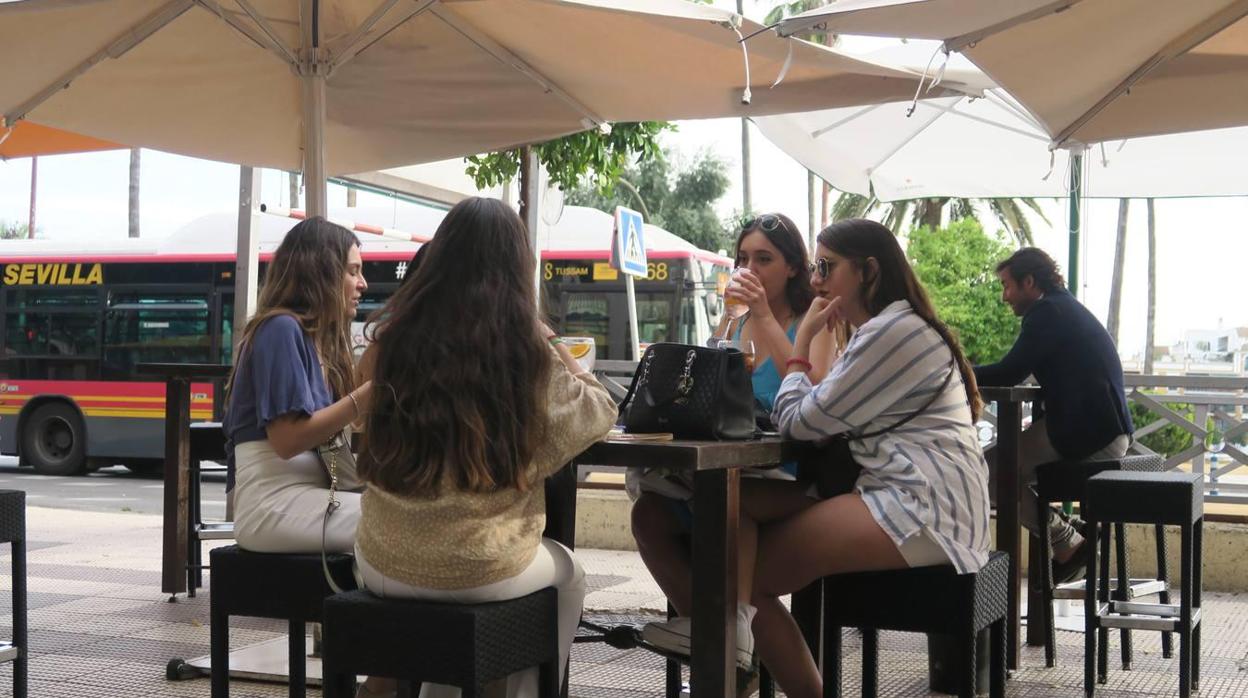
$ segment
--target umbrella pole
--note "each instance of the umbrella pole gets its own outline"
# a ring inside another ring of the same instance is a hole
[[[1070,155],[1070,168],[1068,222],[1069,241],[1068,239],[1068,286],[1071,293],[1077,298],[1081,295],[1079,289],[1080,243],[1081,219],[1083,153],[1072,151]]]
[[[309,74],[303,74],[304,120],[304,180],[306,191],[306,209],[309,216],[327,216],[327,188],[324,157],[325,149],[326,91],[326,78],[309,70]]]

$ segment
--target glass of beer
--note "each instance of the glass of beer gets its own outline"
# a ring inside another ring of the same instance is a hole
[[[719,344],[719,348],[726,349],[735,349],[742,352],[747,370],[752,374],[755,368],[755,351],[753,341],[748,339],[724,339]]]
[[[724,300],[725,311],[734,320],[740,318],[749,309],[741,299],[728,295],[725,291]],[[734,288],[740,285],[739,279],[744,269],[739,267],[733,271],[728,284],[725,290]]]

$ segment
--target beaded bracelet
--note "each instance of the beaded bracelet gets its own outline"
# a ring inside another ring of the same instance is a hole
[[[789,359],[786,363],[786,371],[793,365],[797,365],[804,366],[804,371],[808,372],[813,370],[813,365],[808,360],[797,357]]]

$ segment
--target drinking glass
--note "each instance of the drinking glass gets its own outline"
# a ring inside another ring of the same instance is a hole
[[[719,348],[724,349],[735,349],[739,351],[743,354],[747,370],[752,374],[755,368],[755,350],[753,341],[748,339],[724,339],[719,342]]]
[[[738,298],[724,294],[724,302],[725,310],[731,319],[735,320],[741,317],[748,309],[745,303]],[[738,268],[733,271],[726,289],[730,289],[740,285],[740,278],[743,268]]]

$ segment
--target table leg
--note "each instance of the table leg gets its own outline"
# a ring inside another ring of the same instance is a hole
[[[165,432],[162,574],[162,592],[174,595],[186,591],[186,571],[188,551],[189,501],[189,467],[190,379],[173,376],[166,381]]]
[[[546,526],[543,532],[543,537],[556,541],[571,549],[575,548],[575,540],[577,468],[576,464],[569,464],[547,478],[544,483],[546,506]]]
[[[1021,573],[1021,543],[1019,513],[1020,492],[1019,473],[1019,446],[1021,430],[1021,406],[1019,402],[999,401],[998,405],[997,482],[997,549],[1009,553],[1008,582],[1008,613],[1006,627],[1007,651],[1007,665],[1010,670],[1019,668],[1019,649],[1021,624],[1020,595]]]
[[[693,594],[691,684],[691,698],[721,698],[734,694],[736,689],[736,613],[738,589],[737,568],[739,489],[739,472],[735,468],[696,472],[693,533]]]

